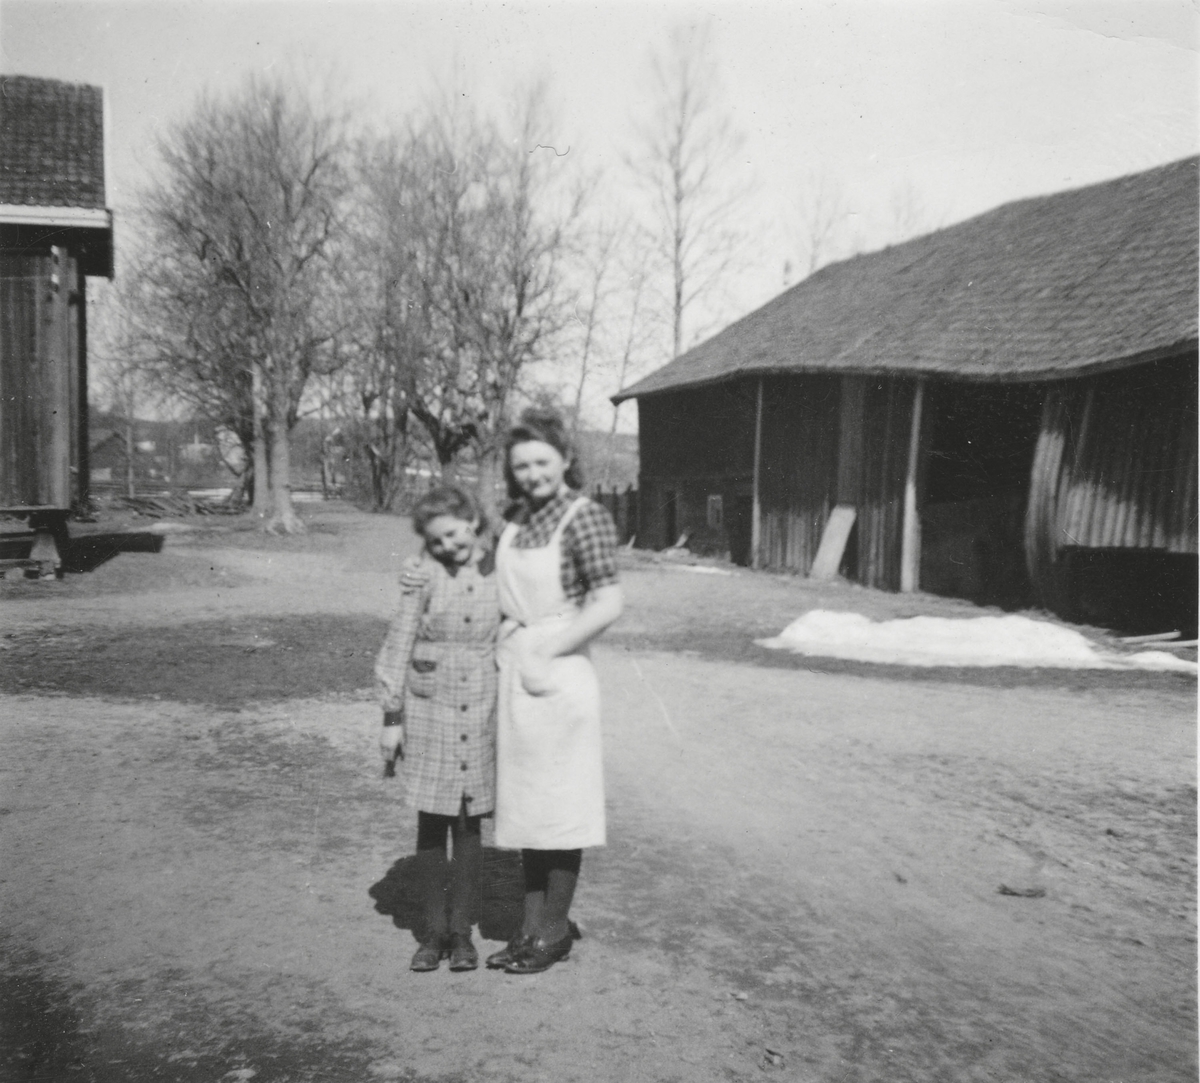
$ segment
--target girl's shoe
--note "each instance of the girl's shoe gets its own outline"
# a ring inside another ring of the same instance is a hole
[[[433,971],[439,968],[441,960],[450,953],[445,946],[445,941],[441,938],[423,942],[414,954],[410,964],[410,970],[420,972]]]
[[[485,964],[490,969],[505,969],[535,938],[518,932],[509,942],[506,947],[494,953],[487,958]]]
[[[566,959],[569,955],[574,938],[570,931],[558,942],[548,943],[540,938],[533,939],[505,968],[506,972],[512,974],[531,974],[543,972],[555,963]]]
[[[479,959],[477,951],[471,939],[471,933],[450,933],[450,939],[449,970],[454,971],[464,971],[473,970],[478,967]]]

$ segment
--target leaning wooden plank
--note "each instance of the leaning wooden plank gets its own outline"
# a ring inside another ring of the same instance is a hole
[[[811,578],[825,580],[833,579],[837,575],[857,513],[856,507],[846,505],[838,505],[832,510],[823,532],[816,556],[809,574]]]
[[[1121,637],[1120,642],[1127,644],[1131,644],[1157,642],[1163,642],[1178,639],[1182,633],[1178,630],[1142,635]]]

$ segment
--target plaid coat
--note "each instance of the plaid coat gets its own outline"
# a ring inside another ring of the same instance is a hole
[[[423,589],[402,592],[400,605],[377,658],[375,669],[384,710],[404,709],[405,733],[404,759],[396,764],[407,804],[421,811],[456,816],[465,798],[468,816],[492,812],[495,792],[495,736],[497,681],[495,642],[500,618],[494,574],[483,574],[475,567],[462,567],[452,576],[439,562],[426,561],[429,577]]]

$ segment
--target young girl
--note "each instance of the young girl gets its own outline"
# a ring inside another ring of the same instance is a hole
[[[477,499],[460,488],[448,486],[431,490],[413,509],[413,526],[426,542],[421,576],[406,576],[399,609],[378,656],[375,671],[381,688],[384,717],[379,746],[387,764],[398,762],[406,804],[419,810],[416,868],[424,918],[411,968],[418,971],[435,970],[448,955],[451,970],[471,970],[479,964],[470,931],[481,895],[482,850],[480,823],[494,808],[496,669],[495,644],[499,615],[492,554],[479,538],[485,521]],[[447,860],[446,841],[451,835],[453,860]]]

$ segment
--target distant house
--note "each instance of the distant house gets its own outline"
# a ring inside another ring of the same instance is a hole
[[[1015,604],[1036,597],[1060,611],[1078,610],[1079,588],[1099,554],[1118,561],[1095,574],[1129,576],[1135,588],[1190,593],[1194,611],[1197,540],[1197,308],[1198,160],[1193,158],[1102,184],[1011,204],[904,244],[829,266],[616,396],[639,401],[642,543],[661,547],[686,534],[692,547],[728,553],[739,563],[808,574],[840,572],[861,583],[893,590],[920,588]]]
[[[33,524],[61,537],[69,509],[87,503],[89,475],[88,456],[86,277],[112,277],[112,215],[105,205],[104,108],[101,89],[45,79],[4,75],[0,77],[0,510],[28,516]]]

